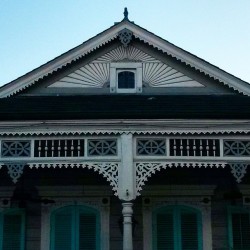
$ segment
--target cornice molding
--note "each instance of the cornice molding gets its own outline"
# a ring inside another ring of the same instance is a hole
[[[246,135],[250,134],[250,129],[243,130],[245,129],[231,129],[233,130],[227,129],[229,130],[111,130],[113,131],[107,130],[72,130],[68,131],[68,130],[57,131],[53,130],[47,131],[40,130],[36,131],[0,131],[0,136],[4,137],[13,136],[66,136],[70,136],[93,135],[97,136],[118,135],[126,134],[141,135],[226,135],[237,134]]]
[[[123,134],[144,135],[224,135],[239,134],[246,135],[250,133],[250,120],[207,120],[185,119],[168,120],[160,119],[152,120],[144,119],[138,120],[122,119],[120,120],[75,120],[69,121],[65,120],[59,121],[17,121],[9,122],[11,121],[0,122],[0,136],[68,136],[91,135],[119,135]]]

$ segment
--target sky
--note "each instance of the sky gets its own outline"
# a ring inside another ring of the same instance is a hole
[[[250,83],[250,0],[130,0],[30,0],[0,0],[0,86],[9,82],[23,75],[89,39],[123,19],[124,6],[128,8],[130,20],[170,42],[240,78]]]

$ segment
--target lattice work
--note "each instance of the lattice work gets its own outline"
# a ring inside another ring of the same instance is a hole
[[[31,151],[31,142],[29,141],[2,141],[1,154],[2,157],[30,157]]]
[[[234,157],[245,156],[250,156],[250,141],[240,140],[224,140],[224,156],[230,156]]]
[[[229,165],[231,169],[231,172],[236,179],[236,182],[239,183],[241,182],[243,177],[244,177],[247,172],[247,168],[248,164],[244,163],[230,163]]]
[[[116,156],[117,154],[117,140],[115,139],[96,139],[94,140],[88,140],[88,156]]]
[[[48,158],[55,157],[83,157],[84,155],[84,140],[82,139],[69,139],[61,140],[63,139],[59,140],[35,140],[34,153],[34,157],[44,157]]]
[[[32,163],[28,164],[31,169],[34,168],[38,169],[39,168],[85,168],[92,169],[102,175],[110,184],[111,185],[115,195],[118,196],[118,175],[119,163],[115,162],[88,162],[86,163]]]
[[[175,167],[200,168],[204,167],[205,168],[211,168],[215,167],[217,168],[221,167],[224,168],[226,164],[221,162],[216,163],[198,162],[170,162],[165,163],[159,162],[150,162],[152,163],[146,162],[141,162],[139,163],[135,163],[136,175],[136,195],[139,196],[143,186],[145,185],[145,183],[151,175],[157,172],[155,171],[159,171],[162,169],[170,168]]]
[[[220,156],[220,147],[219,140],[217,139],[170,139],[170,156],[193,156],[191,157],[206,156],[213,157]]]
[[[13,183],[17,183],[18,179],[20,178],[23,173],[23,170],[26,164],[22,164],[10,163],[6,163],[8,164],[3,164],[7,167],[9,176],[10,176],[13,182]]]
[[[163,139],[137,139],[137,155],[146,156],[162,156],[166,155],[166,141]]]

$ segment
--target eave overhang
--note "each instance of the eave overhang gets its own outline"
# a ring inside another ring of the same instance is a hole
[[[226,119],[236,119],[241,120],[250,118],[250,98],[245,96],[237,95],[224,95],[220,96],[200,95],[171,95],[167,96],[163,95],[154,96],[148,95],[95,95],[91,96],[49,96],[17,97],[0,99],[0,121],[14,121],[37,120],[86,120],[95,119],[99,120],[104,119],[108,120],[115,119],[206,119],[218,120]]]
[[[116,119],[108,120],[102,119],[100,120],[73,120],[69,121],[65,120],[59,121],[54,120],[24,121],[4,121],[0,122],[0,134],[2,137],[17,136],[27,137],[32,136],[69,136],[92,135],[119,135],[123,134],[144,135],[199,135],[230,136],[234,135],[241,136],[245,136],[250,134],[250,120],[214,120],[204,119],[200,120],[194,119],[162,119],[152,120],[144,119],[140,120],[120,119]]]

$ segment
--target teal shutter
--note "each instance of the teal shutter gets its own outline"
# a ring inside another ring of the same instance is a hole
[[[233,245],[233,249],[236,250],[249,250],[250,248],[250,218],[249,213],[245,212],[240,212],[242,213],[232,213],[231,217],[232,221],[232,231]]]
[[[154,250],[202,250],[202,234],[200,213],[196,210],[191,208],[179,206],[170,206],[168,207],[164,207],[160,209],[154,213],[153,218],[153,246]]]
[[[51,219],[51,250],[99,250],[99,217],[97,212],[93,209],[88,208],[81,206],[70,206],[63,208],[57,210],[53,212]]]
[[[74,221],[73,214],[73,207],[68,207],[60,210],[55,213],[53,218],[52,221],[52,250],[75,250],[72,248],[73,240],[73,235],[74,235],[72,231],[73,227],[73,219]]]
[[[198,238],[198,221],[197,214],[193,212],[183,211],[181,213],[181,245],[182,245],[181,249],[184,250],[197,250],[199,249]]]
[[[94,214],[88,214],[80,213],[79,220],[79,250],[96,250],[97,248],[97,226],[96,215]]]
[[[157,245],[156,248],[158,250],[174,250],[174,227],[173,214],[171,213],[158,213],[156,217],[156,228],[157,232],[156,233],[157,237],[156,244]]]
[[[23,213],[19,211],[20,212],[12,212],[4,214],[3,215],[3,226],[2,230],[3,234],[2,241],[2,250],[23,250],[24,248],[24,215]]]

